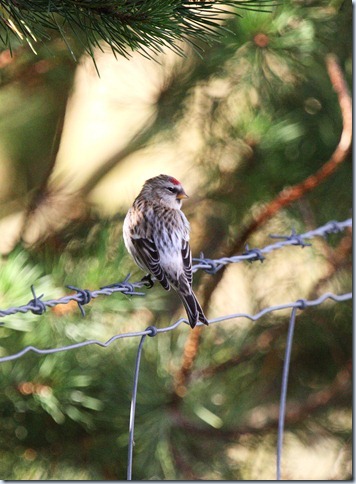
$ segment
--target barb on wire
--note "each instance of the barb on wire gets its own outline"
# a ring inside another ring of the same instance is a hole
[[[293,245],[298,245],[302,247],[303,248],[307,246],[311,246],[312,244],[304,241],[303,236],[300,235],[296,233],[295,229],[293,228],[291,233],[292,234],[288,236],[271,234],[269,237],[275,239],[287,240],[291,241]],[[327,232],[328,235],[331,232]]]
[[[32,299],[28,302],[29,310],[34,314],[38,315],[42,315],[46,310],[46,304],[40,299],[45,295],[43,294],[37,298],[35,291],[33,284],[32,286],[31,284],[31,291],[33,295],[33,299]]]
[[[85,316],[85,312],[83,306],[84,304],[88,304],[91,300],[92,296],[89,290],[85,289],[84,290],[71,285],[66,286],[72,290],[76,291],[78,294],[78,298],[77,303],[81,313],[83,317]]]
[[[253,256],[248,259],[250,261],[248,262],[260,261],[262,264],[265,259],[265,258],[262,253],[262,250],[261,250],[257,248],[250,249],[248,245],[246,244],[245,248],[245,252],[242,254],[243,256],[247,255],[251,255]]]
[[[341,222],[332,221],[316,229],[302,234],[298,234],[293,230],[291,235],[287,236],[275,235],[269,237],[283,239],[275,243],[267,246],[261,249],[256,248],[250,249],[247,245],[245,251],[242,255],[238,255],[231,257],[223,257],[215,260],[207,258],[206,259],[202,253],[200,258],[193,258],[194,264],[191,271],[196,272],[201,269],[210,274],[214,274],[227,264],[240,262],[246,260],[251,262],[260,260],[262,263],[265,258],[264,255],[290,245],[294,246],[298,245],[302,247],[312,245],[305,240],[318,236],[326,237],[330,234],[342,231],[346,228],[352,226],[352,218]],[[18,313],[25,313],[29,311],[39,315],[44,313],[47,307],[53,307],[60,304],[67,304],[71,301],[76,301],[83,317],[85,314],[83,306],[99,296],[103,295],[110,296],[114,293],[119,292],[128,296],[145,296],[145,293],[136,290],[147,286],[147,281],[143,280],[132,282],[129,281],[131,275],[128,274],[123,281],[107,285],[102,287],[98,290],[80,289],[73,286],[66,286],[70,289],[76,292],[76,294],[72,294],[56,299],[42,301],[43,294],[37,298],[33,286],[31,287],[33,298],[26,305],[0,310],[0,318]]]

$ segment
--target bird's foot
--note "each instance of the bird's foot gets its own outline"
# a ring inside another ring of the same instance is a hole
[[[154,284],[154,283],[150,274],[148,274],[142,278],[141,281],[141,282],[145,282],[144,283],[147,288],[152,288]]]

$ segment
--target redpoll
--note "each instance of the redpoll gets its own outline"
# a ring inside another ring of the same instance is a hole
[[[123,227],[123,234],[126,247],[138,266],[149,274],[144,278],[152,283],[151,276],[158,280],[165,290],[172,288],[177,292],[185,307],[190,325],[193,329],[199,321],[207,325],[209,324],[197,299],[192,289],[192,261],[189,240],[190,224],[181,210],[182,199],[188,198],[180,182],[174,178],[166,175],[160,175],[146,181],[143,187],[126,216]]]

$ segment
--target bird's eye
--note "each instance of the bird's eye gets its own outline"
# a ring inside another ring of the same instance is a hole
[[[173,193],[175,192],[175,188],[171,187],[166,187],[168,191],[169,190],[172,194]]]

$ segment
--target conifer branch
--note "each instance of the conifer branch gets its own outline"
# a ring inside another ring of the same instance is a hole
[[[104,0],[99,2],[95,0],[19,0],[15,1],[0,0],[0,47],[10,48],[15,39],[21,43],[27,42],[31,49],[36,53],[36,45],[50,41],[54,35],[60,35],[64,40],[73,57],[76,58],[74,45],[78,45],[94,58],[93,48],[98,47],[102,49],[105,44],[116,54],[128,57],[135,51],[139,51],[144,55],[151,57],[167,46],[182,55],[183,52],[179,46],[179,41],[186,40],[199,50],[201,43],[210,43],[218,38],[224,31],[222,24],[223,17],[227,14],[237,14],[238,9],[245,9],[266,11],[274,4],[274,0],[216,0],[212,1],[152,0]]]

